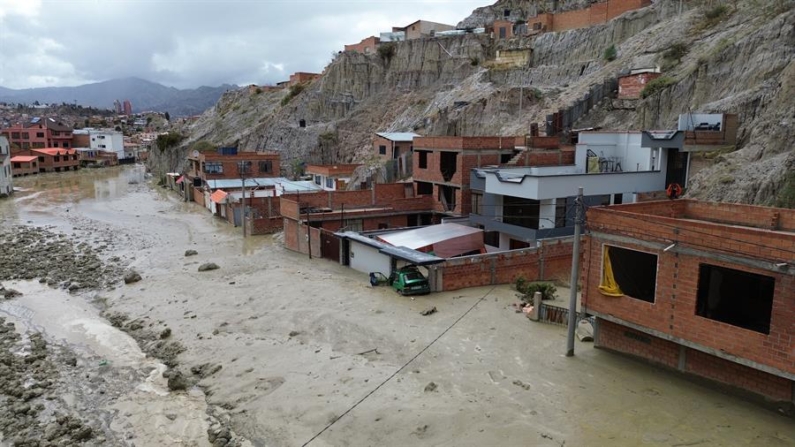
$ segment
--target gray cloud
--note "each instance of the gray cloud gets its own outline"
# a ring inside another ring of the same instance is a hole
[[[415,0],[411,1],[323,0],[35,0],[0,0],[0,86],[15,88],[74,85],[122,77],[135,76],[181,88],[228,83],[273,83],[284,80],[295,71],[320,72],[342,46],[419,19],[455,24],[477,7],[485,4],[484,0]]]

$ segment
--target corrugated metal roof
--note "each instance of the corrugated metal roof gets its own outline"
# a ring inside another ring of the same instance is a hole
[[[304,181],[293,181],[283,177],[274,177],[270,178],[249,178],[245,179],[245,187],[279,187],[289,192],[296,191],[320,191],[322,188],[312,182]],[[238,188],[242,189],[243,183],[241,179],[218,179],[216,180],[208,180],[207,183],[210,189],[234,189]]]
[[[434,225],[414,229],[379,235],[381,240],[394,246],[403,246],[413,248],[419,248],[428,246],[440,242],[475,233],[480,233],[484,230],[453,223]]]
[[[391,141],[404,142],[411,142],[416,137],[421,136],[412,132],[380,132],[376,134],[381,137],[385,138]]]
[[[380,253],[418,265],[425,265],[441,263],[446,259],[432,255],[417,251],[407,247],[396,247],[368,237],[355,232],[345,232],[335,233],[336,236],[345,239],[353,240],[378,249]]]

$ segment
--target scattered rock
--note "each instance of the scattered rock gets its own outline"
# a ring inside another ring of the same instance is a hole
[[[293,330],[295,331],[292,331],[288,334],[290,338],[291,337],[295,337],[301,334],[299,333],[301,332]]]
[[[437,308],[435,306],[428,309],[424,310],[420,312],[421,315],[426,316],[431,315],[437,312]]]
[[[188,382],[180,371],[174,369],[170,369],[163,373],[163,376],[167,378],[167,385],[169,389],[173,391],[177,391],[186,390],[188,387]]]
[[[194,256],[198,255],[198,252],[195,250],[190,249],[185,251],[184,256],[187,257]]]
[[[22,293],[16,290],[8,288],[8,289],[0,285],[0,296],[1,296],[6,299],[11,299],[20,296],[22,296]]]
[[[142,278],[140,274],[139,274],[135,271],[128,271],[124,276],[124,280],[125,284],[130,284],[135,283],[141,281]]]
[[[522,388],[526,390],[530,390],[531,389],[531,385],[523,383],[523,382],[519,380],[515,380],[514,379],[513,384]]]
[[[198,271],[201,272],[207,271],[216,270],[220,268],[217,264],[211,262],[209,263],[205,263],[199,266]]]
[[[171,336],[172,332],[173,331],[169,328],[165,328],[164,330],[160,332],[159,337],[161,339],[165,339]]]
[[[433,382],[431,382],[425,386],[424,391],[427,392],[433,392],[437,390],[438,386]]]

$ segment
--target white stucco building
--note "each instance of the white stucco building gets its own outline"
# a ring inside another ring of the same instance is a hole
[[[13,191],[12,177],[13,177],[11,164],[10,145],[6,137],[0,135],[0,197],[10,195]]]

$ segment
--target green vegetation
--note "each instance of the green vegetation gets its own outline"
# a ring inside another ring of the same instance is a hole
[[[676,84],[675,80],[671,78],[666,76],[662,76],[653,80],[648,83],[641,93],[641,98],[646,98],[655,94],[667,88],[672,85]]]
[[[529,303],[532,303],[535,292],[540,292],[543,300],[549,300],[554,299],[557,292],[556,288],[552,283],[544,282],[530,282],[521,276],[515,280],[515,285],[516,289],[522,296],[522,300]]]
[[[615,46],[616,45],[611,45],[611,46],[606,49],[605,48],[604,54],[603,56],[606,61],[614,61],[617,57],[617,50]]]
[[[396,53],[396,46],[393,42],[389,42],[382,44],[378,47],[377,51],[382,60],[387,64],[389,64]]]
[[[193,143],[190,147],[190,151],[207,152],[214,152],[217,148],[216,146],[208,141],[204,140],[200,140]]]
[[[287,105],[290,101],[301,93],[305,90],[305,84],[295,84],[290,87],[287,95],[282,99],[281,104],[283,106]]]
[[[178,133],[174,132],[170,132],[167,134],[159,135],[156,140],[156,144],[159,150],[162,152],[175,147],[184,139],[184,136]]]
[[[728,6],[720,4],[711,8],[704,12],[704,18],[711,20],[718,20],[729,12]]]
[[[679,61],[687,54],[689,50],[686,44],[682,42],[678,42],[671,45],[663,54],[663,58],[667,60],[675,61]]]
[[[795,208],[795,171],[790,170],[786,178],[775,199],[774,206],[782,208]]]

